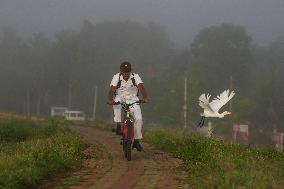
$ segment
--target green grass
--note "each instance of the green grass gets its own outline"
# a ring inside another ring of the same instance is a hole
[[[83,144],[80,139],[70,132],[67,127],[55,124],[54,120],[48,124],[42,125],[36,125],[27,120],[7,120],[0,122],[0,188],[30,188],[30,186],[37,184],[40,180],[48,178],[62,171],[62,172],[77,165],[81,162],[81,152],[83,148]]]
[[[182,159],[189,174],[189,181],[195,188],[222,188],[226,189],[235,188],[281,188],[284,184],[284,153],[271,149],[251,148],[250,146],[234,144],[229,144],[217,139],[210,139],[195,135],[186,134],[181,132],[170,130],[160,129],[162,130],[149,130],[145,132],[144,139],[160,149],[173,153],[177,157]]]

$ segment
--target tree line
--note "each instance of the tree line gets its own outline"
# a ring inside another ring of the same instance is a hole
[[[194,41],[182,50],[176,50],[174,43],[170,40],[164,27],[156,23],[141,23],[129,21],[108,21],[94,24],[86,20],[78,31],[67,29],[57,32],[52,40],[47,38],[44,33],[34,33],[30,39],[24,40],[11,28],[3,28],[0,35],[0,111],[23,113],[40,114],[48,115],[51,106],[68,106],[72,109],[84,110],[88,116],[92,116],[95,86],[98,86],[98,96],[97,117],[110,120],[111,114],[110,108],[106,104],[106,95],[112,75],[119,71],[119,66],[122,61],[127,60],[133,64],[134,71],[140,74],[150,95],[151,103],[143,107],[146,122],[160,123],[179,126],[183,123],[182,111],[184,90],[184,80],[186,76],[188,87],[187,100],[189,122],[192,126],[198,119],[198,98],[201,93],[209,93],[216,96],[225,89],[232,88],[236,93],[231,105],[233,115],[224,121],[235,122],[247,122],[261,129],[281,128],[284,118],[280,115],[284,115],[284,78],[284,37],[264,47],[257,46],[247,33],[244,27],[226,23],[204,28],[196,35]]]

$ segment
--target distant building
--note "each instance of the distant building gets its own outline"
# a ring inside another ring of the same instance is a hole
[[[64,116],[64,112],[69,110],[68,109],[67,107],[51,107],[51,116],[57,116],[55,115],[60,116]]]
[[[65,111],[64,114],[65,119],[67,120],[71,120],[84,121],[85,119],[85,113],[81,111]]]

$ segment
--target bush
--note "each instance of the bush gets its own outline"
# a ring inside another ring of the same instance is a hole
[[[184,159],[185,167],[188,170],[190,182],[192,184],[197,188],[269,188],[280,186],[284,178],[284,153],[271,149],[251,148],[250,146],[235,144],[229,144],[217,139],[210,139],[195,135],[181,133],[170,130],[154,130],[144,134],[145,139],[159,148],[175,154],[179,158]]]
[[[79,164],[82,158],[81,153],[83,149],[83,144],[81,140],[70,132],[68,128],[57,125],[35,125],[28,121],[11,121],[0,124],[0,188],[28,188],[35,183],[56,173],[73,167]]]

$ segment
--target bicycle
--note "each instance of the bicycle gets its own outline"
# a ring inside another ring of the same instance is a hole
[[[134,102],[129,104],[122,102],[117,102],[113,105],[121,105],[123,111],[122,112],[122,134],[122,139],[121,143],[123,148],[124,156],[128,161],[131,161],[131,156],[132,144],[134,140],[134,130],[133,126],[134,118],[130,111],[130,106],[131,106],[137,103],[138,104],[143,103],[140,101],[136,101]]]

